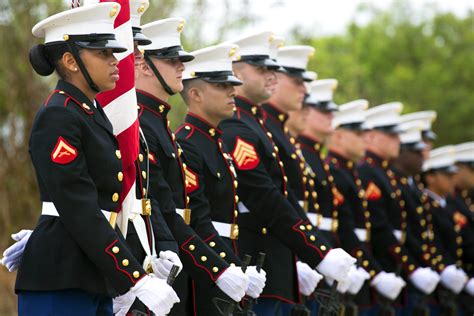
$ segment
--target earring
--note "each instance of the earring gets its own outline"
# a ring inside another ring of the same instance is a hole
[[[74,71],[77,71],[78,69],[79,68],[74,68]]]

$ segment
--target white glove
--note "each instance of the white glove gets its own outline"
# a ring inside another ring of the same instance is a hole
[[[465,291],[471,296],[474,296],[474,278],[471,278],[467,283],[465,287]]]
[[[124,294],[113,299],[113,312],[114,316],[126,316],[127,312],[129,311],[135,300],[136,296],[134,292],[135,291],[129,291]]]
[[[249,279],[249,283],[248,287],[246,291],[246,295],[248,295],[255,299],[259,297],[263,290],[265,286],[266,282],[266,273],[262,268],[259,273],[256,268],[256,266],[248,266],[245,273]]]
[[[462,269],[458,269],[455,265],[448,265],[441,273],[441,282],[445,287],[449,289],[456,294],[460,293],[468,279],[466,274]]]
[[[168,285],[165,280],[151,277],[147,275],[140,280],[130,291],[144,304],[158,316],[163,316],[169,313],[174,304],[180,302],[179,298],[171,286]]]
[[[324,276],[337,281],[341,283],[346,279],[349,272],[350,267],[355,264],[357,260],[348,254],[347,252],[340,248],[336,248],[329,251],[329,252],[319,264],[316,268]]]
[[[3,265],[11,272],[17,270],[19,265],[21,261],[22,256],[27,243],[33,231],[31,230],[22,230],[17,233],[11,235],[11,238],[17,242],[15,243],[4,251],[2,260],[0,261],[2,265]]]
[[[344,294],[346,293],[351,285],[351,283],[349,277],[339,282],[338,283],[336,289],[339,293]],[[328,285],[332,286],[334,282],[334,280],[328,277],[326,277],[325,280]]]
[[[370,279],[370,275],[364,268],[352,266],[349,272],[349,276],[350,284],[348,290],[349,294],[355,295],[360,291],[366,280]]]
[[[245,292],[248,287],[249,279],[246,274],[243,273],[240,267],[235,266],[231,265],[222,273],[216,281],[216,285],[227,295],[235,301],[238,302],[245,296]]]
[[[434,291],[440,280],[440,276],[435,272],[431,269],[426,267],[427,268],[417,268],[414,272],[410,274],[409,279],[414,286],[425,294],[430,294]]]
[[[387,298],[391,300],[395,300],[399,295],[402,289],[406,284],[400,277],[398,277],[393,273],[387,273],[383,271],[375,276],[370,285],[374,287],[378,292]]]
[[[182,263],[179,258],[179,257],[175,252],[167,250],[168,251],[160,251],[159,258],[155,257],[152,257],[151,262],[154,275],[159,278],[166,280],[170,273],[172,266],[175,265],[179,267],[178,274],[180,273],[183,267]]]
[[[299,261],[296,263],[297,267],[297,273],[298,277],[299,291],[305,296],[310,296],[314,291],[320,281],[324,277],[305,263]]]

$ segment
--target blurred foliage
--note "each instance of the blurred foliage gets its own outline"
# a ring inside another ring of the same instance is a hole
[[[437,111],[438,117],[433,129],[438,133],[437,145],[474,140],[474,11],[470,11],[466,18],[460,18],[450,13],[440,13],[432,12],[429,17],[423,17],[423,12],[414,12],[407,1],[397,1],[387,10],[382,12],[370,5],[365,4],[358,9],[357,15],[372,16],[370,23],[360,25],[355,22],[350,23],[345,34],[319,38],[314,38],[309,34],[300,34],[297,29],[293,31],[294,36],[302,43],[314,46],[316,50],[314,58],[310,61],[309,68],[317,72],[319,78],[336,78],[340,82],[335,94],[335,102],[342,103],[361,98],[367,99],[372,106],[392,101],[400,101],[404,103],[404,113],[432,109]]]
[[[286,42],[309,44],[316,48],[316,55],[310,62],[309,68],[318,72],[320,78],[336,77],[340,83],[334,98],[340,103],[360,98],[367,98],[372,105],[398,100],[405,104],[405,112],[428,109],[435,109],[438,113],[438,119],[434,127],[439,136],[438,144],[455,143],[474,139],[473,109],[474,105],[474,11],[464,18],[434,10],[414,11],[407,1],[394,1],[393,7],[382,11],[367,3],[359,8],[344,34],[315,38],[313,34],[302,33],[301,29],[294,29]],[[39,201],[35,177],[28,153],[28,138],[35,112],[54,85],[56,77],[43,78],[34,73],[28,62],[28,50],[37,40],[30,34],[31,27],[39,20],[66,7],[67,0],[0,0],[0,99],[0,250],[5,249],[11,242],[8,235],[21,228],[32,228],[38,217]],[[143,19],[144,23],[171,16],[182,16],[188,20],[183,35],[184,47],[190,51],[228,39],[229,32],[239,30],[249,25],[258,18],[250,12],[251,4],[249,0],[233,1],[221,0],[223,11],[218,14],[209,9],[216,4],[208,0],[150,0],[151,5]],[[13,286],[14,274],[9,274],[0,268],[0,315],[12,315],[16,307]],[[170,114],[173,128],[182,122],[186,109],[179,95],[171,97],[173,108]],[[213,34],[213,40],[206,39],[208,34]],[[360,17],[369,17],[363,24]],[[207,29],[211,21],[214,29]]]

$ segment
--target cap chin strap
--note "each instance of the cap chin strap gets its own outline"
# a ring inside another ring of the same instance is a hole
[[[166,82],[158,70],[153,63],[149,55],[145,54],[147,53],[145,51],[144,58],[145,60],[149,66],[152,70],[154,74],[155,75],[165,91],[171,96],[175,94],[176,94]]]
[[[78,51],[76,46],[73,42],[69,41],[66,41],[67,44],[79,67],[89,86],[92,90],[98,93],[100,92],[100,90],[96,84],[93,81],[81,59],[79,55],[79,51]]]

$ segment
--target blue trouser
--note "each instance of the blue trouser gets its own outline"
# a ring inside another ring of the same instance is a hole
[[[59,290],[57,291],[22,291],[18,292],[18,315],[22,316],[113,316],[112,299],[104,296],[91,294],[85,291],[79,290]]]
[[[288,316],[291,312],[292,304],[286,303],[276,299],[266,298],[259,298],[257,303],[252,310],[259,316]]]

